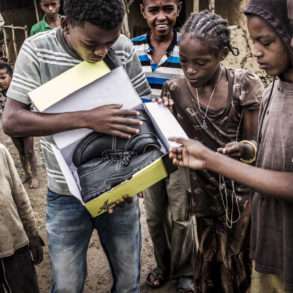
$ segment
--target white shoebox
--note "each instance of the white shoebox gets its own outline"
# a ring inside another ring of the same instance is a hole
[[[142,101],[132,86],[127,74],[121,66],[111,70],[104,61],[94,64],[83,62],[55,78],[30,93],[29,95],[36,109],[41,112],[48,113],[60,113],[87,110],[100,106],[110,104],[121,104],[126,109],[132,109],[143,103]],[[76,170],[76,168],[72,161],[72,156],[76,146],[84,137],[93,130],[87,129],[79,129],[60,133],[53,135],[55,145],[52,144],[53,150],[67,182],[69,189],[73,196],[80,200],[94,218],[104,212],[118,201],[125,196],[133,196],[154,184],[167,177],[172,168],[168,156],[168,151],[172,144],[167,138],[174,136],[187,137],[185,133],[175,118],[168,109],[155,103],[149,102],[144,105],[146,110],[152,121],[162,144],[162,150],[165,155],[133,175],[131,179],[125,181],[106,192],[87,202],[83,201],[81,196],[78,176]]]

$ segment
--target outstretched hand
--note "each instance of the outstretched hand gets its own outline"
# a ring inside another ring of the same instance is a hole
[[[173,138],[169,140],[176,142],[182,146],[171,149],[169,156],[172,160],[173,164],[178,165],[176,166],[186,167],[197,170],[201,170],[206,168],[206,164],[205,155],[210,150],[198,141],[189,139],[177,138]]]

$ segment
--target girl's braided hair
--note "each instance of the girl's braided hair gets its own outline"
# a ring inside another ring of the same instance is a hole
[[[230,32],[227,20],[224,19],[219,15],[212,13],[207,10],[205,10],[198,13],[193,13],[188,19],[184,25],[181,31],[181,37],[182,39],[186,33],[190,34],[192,38],[197,38],[201,40],[209,42],[210,47],[216,54],[225,48],[226,48],[235,56],[239,55],[239,49],[234,47],[231,45]]]

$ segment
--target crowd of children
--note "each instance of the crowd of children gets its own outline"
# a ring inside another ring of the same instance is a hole
[[[79,293],[83,292],[87,269],[86,257],[89,241],[94,230],[98,231],[113,277],[112,293],[140,293],[140,263],[141,241],[140,214],[137,197],[129,203],[115,208],[114,213],[102,215],[93,219],[79,201],[70,194],[66,181],[53,152],[52,134],[72,129],[89,128],[101,133],[127,138],[137,132],[138,121],[136,111],[121,109],[121,105],[109,105],[86,111],[45,115],[32,111],[29,92],[83,61],[97,62],[110,55],[114,62],[124,67],[138,95],[144,100],[149,97],[170,109],[190,139],[171,138],[181,145],[170,152],[170,158],[178,168],[170,177],[143,192],[148,227],[153,245],[156,267],[148,273],[145,284],[155,289],[174,279],[177,293],[254,293],[293,292],[293,238],[291,230],[292,214],[293,147],[291,141],[293,101],[292,5],[286,0],[249,0],[245,12],[249,34],[253,44],[253,53],[261,69],[274,78],[272,83],[265,90],[258,76],[248,70],[227,68],[221,63],[229,54],[238,55],[240,50],[231,45],[229,26],[224,18],[207,10],[192,14],[178,33],[175,28],[182,4],[181,0],[140,0],[140,11],[148,26],[148,32],[130,40],[120,33],[125,12],[125,3],[121,0],[63,0],[64,17],[59,14],[61,1],[57,0],[40,0],[40,5],[45,17],[31,28],[31,37],[26,39],[20,51],[13,71],[8,64],[0,62],[0,97],[3,129],[13,140],[19,152],[25,174],[32,188],[38,188],[35,156],[33,149],[33,136],[40,136],[48,177],[47,216],[48,248],[52,266],[52,293],[64,292]],[[13,160],[5,146],[0,143],[0,292],[25,293],[39,292],[34,265],[42,261],[44,244],[37,230],[30,201],[14,165]]]

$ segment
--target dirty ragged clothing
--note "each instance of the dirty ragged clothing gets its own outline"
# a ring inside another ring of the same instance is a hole
[[[255,268],[257,272],[269,274],[274,274],[280,277],[283,282],[286,289],[293,292],[293,203],[289,201],[277,199],[258,192],[254,194],[252,205],[251,253],[255,263]],[[288,172],[293,172],[293,84],[277,80],[272,90],[272,85],[266,91],[264,95],[262,108],[260,117],[260,121],[263,121],[262,126],[259,132],[259,140],[257,162],[257,166],[265,169]]]
[[[240,217],[237,223],[231,229],[227,227],[227,217],[221,194],[219,190],[219,175],[208,171],[190,171],[191,200],[191,210],[195,213],[197,220],[197,225],[199,248],[195,262],[194,269],[196,292],[205,293],[212,292],[223,293],[245,292],[249,286],[251,264],[249,258],[249,241],[250,207],[248,198],[238,198],[237,204],[231,202],[231,181],[224,178],[228,192],[229,214],[233,206],[234,210],[233,219]],[[227,91],[227,102],[225,107],[219,110],[209,109],[206,116],[206,107],[199,108],[198,104],[185,79],[178,79],[168,83],[164,89],[164,94],[170,96],[174,101],[174,114],[190,138],[196,139],[215,151],[230,142],[242,139],[243,115],[244,111],[258,111],[263,90],[263,85],[257,76],[243,69],[232,70],[221,67],[222,82],[220,86],[226,86]],[[240,214],[236,213],[238,205]],[[203,126],[205,121],[207,127]]]
[[[198,140],[211,149],[215,151],[220,147],[224,147],[227,143],[242,139],[242,131],[243,113],[246,111],[258,111],[263,91],[263,86],[259,78],[246,70],[240,69],[234,70],[221,67],[222,75],[224,75],[228,89],[228,94],[226,107],[218,110],[209,109],[207,117],[205,117],[205,109],[202,105],[200,110],[195,100],[185,79],[176,79],[164,87],[164,95],[169,95],[174,101],[174,113],[182,127],[190,138]],[[212,172],[204,171],[199,171],[195,172],[191,172],[191,177],[192,193],[195,199],[195,203],[194,210],[198,216],[211,217],[223,215],[224,211],[222,202],[219,192],[219,175]],[[205,119],[207,129],[201,127]]]
[[[38,236],[38,234],[32,208],[27,194],[15,167],[13,160],[6,147],[0,144],[0,223],[0,258],[8,257],[14,254],[16,250],[28,245],[30,239]]]

